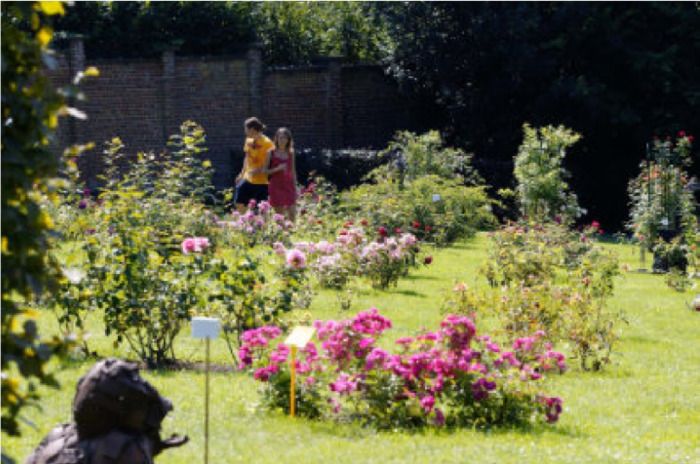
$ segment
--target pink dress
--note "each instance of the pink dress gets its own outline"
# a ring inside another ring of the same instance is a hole
[[[277,155],[277,150],[273,150],[270,162],[270,170],[278,166],[284,165],[284,169],[269,176],[269,182],[268,186],[269,194],[269,202],[274,207],[286,207],[295,205],[297,193],[296,190],[296,181],[292,168],[291,155],[287,154],[287,159],[280,159]]]

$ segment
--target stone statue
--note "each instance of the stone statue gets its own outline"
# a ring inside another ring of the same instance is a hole
[[[171,402],[162,396],[139,375],[138,367],[134,364],[115,359],[107,359],[98,363],[79,381],[73,403],[74,423],[58,425],[42,441],[32,455],[27,459],[26,464],[152,464],[155,456],[165,449],[184,445],[189,437],[174,435],[163,441],[159,434],[162,420],[173,407]]]

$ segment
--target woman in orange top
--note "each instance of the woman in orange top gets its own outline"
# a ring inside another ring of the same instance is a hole
[[[238,210],[244,212],[250,200],[263,201],[268,199],[268,178],[265,171],[267,154],[270,149],[274,148],[273,142],[263,134],[265,127],[257,118],[251,117],[244,122],[246,138],[244,146],[245,157],[242,170],[236,178],[236,187],[234,201]]]

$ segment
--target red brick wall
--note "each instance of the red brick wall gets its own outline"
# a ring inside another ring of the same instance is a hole
[[[382,69],[377,66],[357,66],[342,68],[342,109],[343,145],[350,147],[365,147],[379,149],[384,148],[395,132],[400,129],[415,129],[416,114],[421,110],[415,108],[398,94],[395,82],[385,75]]]
[[[261,118],[267,126],[271,137],[277,128],[284,126],[291,130],[297,147],[332,147],[332,141],[327,129],[331,109],[327,103],[328,80],[327,69],[320,67],[316,69],[293,69],[272,71],[265,76],[263,88],[263,111]]]
[[[166,52],[160,60],[118,60],[96,61],[84,56],[81,43],[72,43],[68,56],[59,57],[59,67],[49,72],[52,80],[58,84],[66,84],[74,73],[88,66],[98,66],[101,76],[87,80],[80,86],[87,99],[74,105],[88,114],[87,121],[62,119],[54,145],[61,149],[69,143],[96,142],[97,149],[80,164],[89,185],[93,185],[100,168],[99,155],[106,140],[119,135],[129,153],[164,149],[168,135],[176,133],[181,122],[190,119],[202,125],[207,133],[208,156],[216,167],[215,184],[220,187],[229,187],[242,162],[243,120],[252,115],[260,117],[268,127],[268,135],[272,136],[277,127],[286,126],[292,129],[298,148],[336,148],[383,147],[396,129],[408,128],[411,117],[410,108],[399,98],[396,86],[377,66],[343,66],[336,60],[313,66],[265,69],[259,50],[251,50],[246,55],[229,57],[180,57]]]

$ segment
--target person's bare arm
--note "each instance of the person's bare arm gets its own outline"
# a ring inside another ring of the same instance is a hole
[[[267,154],[266,155],[266,160],[263,167],[263,172],[268,175],[273,173],[274,171],[270,169],[270,167],[272,156],[272,150],[268,150]]]
[[[272,174],[282,171],[284,169],[284,165],[280,165],[274,168],[270,168],[270,167],[272,156],[274,149],[272,149],[267,152],[267,156],[266,161],[263,168],[263,172],[269,175]]]
[[[246,173],[248,162],[248,155],[244,145],[244,160],[242,168],[239,174],[236,176],[235,183],[237,183],[243,178],[245,171]]]

